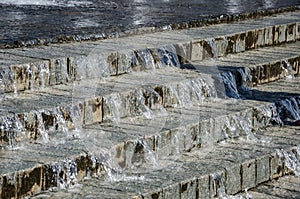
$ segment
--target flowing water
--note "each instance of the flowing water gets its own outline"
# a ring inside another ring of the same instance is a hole
[[[273,1],[265,0],[255,0],[250,3],[245,0],[222,0],[202,1],[188,0],[183,2],[178,0],[119,0],[117,1],[105,0],[7,0],[1,0],[0,5],[1,10],[0,17],[0,43],[2,47],[5,44],[16,45],[42,43],[51,41],[56,43],[60,38],[68,36],[74,40],[95,39],[100,39],[110,35],[115,35],[122,32],[142,27],[170,27],[170,24],[177,24],[186,22],[187,26],[190,21],[202,19],[211,16],[234,14],[296,5],[300,5],[298,0],[277,0]]]

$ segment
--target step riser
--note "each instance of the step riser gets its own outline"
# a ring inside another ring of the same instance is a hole
[[[285,159],[280,157],[275,152],[255,159],[251,159],[243,163],[228,167],[226,165],[220,166],[224,168],[209,174],[201,176],[195,176],[194,178],[186,180],[170,186],[161,188],[161,189],[148,193],[142,194],[142,196],[137,196],[137,198],[152,199],[153,197],[161,199],[174,198],[214,198],[220,196],[220,193],[229,195],[233,195],[243,190],[253,188],[261,183],[287,175],[293,172],[285,166]],[[293,153],[297,155],[295,147],[285,150],[289,153]],[[195,173],[197,171],[191,171]]]
[[[250,130],[266,125],[272,116],[274,105],[270,104],[254,110],[250,109],[243,112],[212,119],[198,123],[188,125],[177,129],[169,130],[158,135],[145,137],[144,140],[127,141],[119,145],[115,146],[115,160],[120,167],[129,168],[133,166],[139,166],[147,161],[150,158],[145,156],[150,154],[148,150],[152,150],[151,154],[160,158],[180,153],[184,151],[188,151],[196,146],[215,143],[225,139],[248,135],[244,128],[248,126]],[[65,161],[38,166],[29,170],[24,171],[2,176],[0,179],[2,182],[2,193],[8,194],[6,190],[9,186],[13,191],[9,193],[25,196],[55,187],[64,187],[80,181],[87,175],[98,175],[104,171],[106,160],[100,157],[99,159],[92,156],[82,155]],[[234,194],[247,188],[251,188],[264,181],[284,175],[291,172],[288,168],[284,167],[282,162],[274,154],[261,159],[254,159],[248,163],[244,163],[233,168],[221,171],[225,183],[226,189],[228,194]],[[212,177],[214,174],[198,178],[199,183],[192,192],[191,189],[188,194],[195,194],[195,190],[199,195],[210,193],[212,197],[218,192],[217,188],[219,183]],[[165,189],[158,195],[168,194]],[[209,187],[207,187],[202,183],[208,183]],[[229,128],[236,128],[230,132]],[[194,182],[194,178],[188,184]],[[224,129],[228,130],[224,134]],[[187,194],[184,190],[182,193]],[[256,110],[264,110],[259,112]],[[257,176],[253,178],[250,176]],[[210,190],[209,193],[206,189]]]
[[[1,72],[9,75],[4,75],[4,79],[1,84],[0,93],[15,92],[30,89],[35,89],[48,86],[67,83],[84,78],[91,78],[95,77],[95,69],[98,76],[117,75],[121,75],[128,72],[163,67],[167,65],[175,66],[179,67],[179,63],[184,63],[208,59],[225,56],[232,53],[238,53],[261,47],[273,45],[277,45],[288,42],[293,42],[300,39],[300,23],[291,23],[263,28],[221,37],[195,41],[188,41],[185,43],[176,44],[164,47],[134,50],[129,50],[125,53],[121,51],[108,53],[105,55],[99,50],[95,49],[91,53],[73,57],[45,58],[38,62],[19,65],[14,65],[10,67],[2,67]],[[23,56],[23,52],[19,53],[17,50],[10,53]],[[40,60],[40,55],[36,55]],[[299,73],[299,69],[295,70]]]
[[[188,106],[195,103],[200,105],[204,98],[217,96],[222,97],[230,96],[235,98],[239,97],[239,87],[252,85],[251,77],[247,77],[249,72],[247,68],[240,68],[241,70],[237,69],[229,70],[229,73],[221,71],[221,75],[233,74],[231,82],[234,83],[235,90],[230,92],[226,89],[231,87],[231,85],[224,85],[224,80],[218,76],[221,86],[216,84],[216,77],[203,79],[201,78],[189,79],[178,82],[174,82],[164,85],[149,86],[133,91],[121,93],[114,93],[103,97],[101,96],[87,99],[83,102],[57,107],[50,109],[11,114],[1,117],[1,138],[2,142],[18,142],[27,139],[37,139],[46,135],[50,132],[55,130],[66,131],[85,126],[103,122],[104,121],[111,121],[117,124],[120,118],[144,115],[148,114],[151,118],[152,111],[159,108],[164,108],[180,106]],[[282,68],[282,62],[276,62],[275,66]],[[237,96],[233,95],[229,93],[236,93]],[[298,63],[296,58],[294,64]]]

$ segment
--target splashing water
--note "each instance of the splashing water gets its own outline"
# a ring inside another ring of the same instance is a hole
[[[35,114],[37,118],[38,126],[38,131],[40,135],[41,135],[44,142],[47,143],[49,142],[49,137],[48,133],[45,128],[45,126],[42,115],[40,111],[34,111]]]
[[[286,67],[283,68],[283,70],[284,70],[286,74],[285,74],[287,79],[294,79],[294,71],[292,66],[289,62],[288,60],[284,60],[284,63]]]
[[[295,121],[300,119],[300,107],[299,109],[300,102],[300,98],[295,97],[293,98],[287,99],[280,101],[276,103],[277,111],[281,120],[282,120],[284,124],[291,124]]]
[[[214,75],[215,85],[217,92],[218,97],[223,98],[229,97],[232,98],[239,99],[240,97],[237,86],[235,77],[231,72],[227,71],[225,72],[220,73],[222,74]]]
[[[161,66],[163,67],[167,66],[174,67],[180,67],[180,63],[178,58],[175,46],[171,45],[170,46],[166,46],[159,49],[158,50],[158,54]]]
[[[213,38],[211,39],[206,40],[206,41],[210,47],[213,57],[213,59],[217,59],[218,57],[217,46],[216,48],[215,39]]]
[[[104,120],[112,121],[112,122],[118,126],[120,121],[121,116],[120,112],[122,108],[123,103],[122,100],[121,96],[119,93],[115,93],[108,96],[103,97],[103,98],[105,104],[108,108],[109,113],[106,114]]]
[[[238,68],[237,71],[240,77],[240,79],[237,83],[238,90],[241,92],[244,92],[249,90],[249,86],[252,86],[252,77],[250,69],[247,67],[243,67],[245,68]]]
[[[284,163],[285,166],[297,176],[300,176],[300,145],[299,145],[292,150],[286,150],[280,149],[282,150],[276,150],[276,152],[279,157],[279,158],[283,159]]]
[[[51,174],[54,178],[53,180],[57,182],[56,187],[53,188],[56,189],[68,189],[72,187],[73,185],[77,183],[77,165],[76,161],[69,160],[65,160],[61,162],[55,162],[51,164],[48,171],[46,171],[51,173]]]

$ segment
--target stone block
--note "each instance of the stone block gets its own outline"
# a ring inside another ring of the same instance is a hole
[[[296,40],[296,30],[297,28],[296,23],[292,23],[294,24],[288,24],[286,27],[286,41],[288,42],[292,42]]]
[[[77,167],[77,180],[80,181],[84,179],[87,175],[87,173],[88,169],[93,167],[91,160],[88,156],[80,156],[75,159],[75,160]]]
[[[164,188],[163,187],[164,198],[167,199],[180,199],[180,184],[175,183],[173,184],[168,186]]]
[[[210,188],[210,177],[209,175],[205,175],[198,178],[198,198],[202,199],[203,197],[203,199],[208,198],[212,198],[212,196]]]
[[[280,44],[286,42],[286,25],[276,25],[274,28],[274,44]]]
[[[190,63],[191,59],[192,44],[191,42],[187,42],[187,43],[180,44],[176,44],[174,45],[176,50],[176,51],[179,61],[181,64]]]
[[[111,76],[117,75],[118,67],[118,54],[119,53],[115,52],[113,54],[112,52],[109,56],[108,54],[107,60],[109,67],[110,75],[113,75]]]
[[[162,189],[157,189],[159,190],[155,190],[147,193],[143,193],[142,196],[143,199],[163,199],[164,197]]]
[[[209,144],[213,143],[217,141],[217,139],[213,137],[213,133],[215,128],[214,120],[211,118],[210,119],[202,120],[200,121],[199,126],[199,133],[201,144]]]
[[[180,183],[180,198],[183,199],[188,199],[197,198],[197,189],[198,183],[196,177],[195,179],[187,180],[183,182]]]
[[[42,175],[43,177],[43,171],[42,167],[37,167],[30,170],[27,170],[17,175],[17,194],[18,198],[22,198],[26,196],[31,196],[43,190],[43,180]]]
[[[133,52],[129,51],[130,52],[126,52],[120,51],[122,52],[118,52],[117,69],[117,75],[121,75],[122,74],[131,72],[132,70],[131,66],[132,62],[132,56]]]
[[[241,169],[241,165],[240,164],[236,164],[230,167],[226,168],[226,193],[230,195],[236,194],[237,193],[242,190],[241,187]]]
[[[165,157],[172,154],[171,142],[172,136],[171,132],[169,130],[165,130],[167,131],[162,132],[158,135],[155,138],[155,152],[157,153],[158,157]]]
[[[26,137],[29,139],[36,139],[38,135],[37,136],[38,127],[37,116],[35,112],[33,111],[29,111],[31,112],[24,113],[21,115],[19,115],[19,117],[23,125],[26,130]]]
[[[89,125],[102,122],[103,118],[102,117],[102,97],[97,97],[95,98],[89,99],[84,102],[84,123],[85,125]]]
[[[292,67],[294,74],[294,75],[299,74],[299,68],[300,58],[298,55],[297,57],[291,58],[287,60],[288,62]]]
[[[279,79],[285,76],[284,73],[283,67],[283,63],[279,62],[272,62],[274,63],[270,63],[269,68],[270,66],[269,72],[269,76],[268,81],[271,82],[269,81],[274,81]]]
[[[67,72],[68,76],[72,81],[76,79],[77,75],[77,71],[78,69],[75,63],[76,63],[74,59],[77,59],[73,57],[68,57],[67,60]]]
[[[300,23],[296,23],[296,40],[300,40]]]
[[[242,52],[246,50],[246,33],[240,33],[242,34],[237,34],[229,36],[227,36],[228,43],[226,52],[228,53],[226,54],[233,53],[237,53]]]
[[[253,86],[255,86],[259,84],[259,67],[253,66],[255,67],[250,67],[249,70],[250,68],[250,73],[252,78],[252,82]]]
[[[255,45],[257,41],[256,31],[251,30],[251,31],[246,32],[245,39],[245,50],[247,50],[254,49],[255,47]]]
[[[175,107],[179,105],[180,103],[180,101],[178,95],[177,85],[173,83],[174,84],[170,83],[171,84],[166,85],[161,88],[162,94],[162,98],[163,106],[166,107]],[[160,93],[159,90],[158,93]]]
[[[17,198],[17,189],[16,184],[17,186],[16,178],[15,174],[7,174],[9,175],[4,175],[0,177],[0,186],[1,190],[0,192],[1,194],[1,198]]]
[[[200,146],[201,143],[199,135],[199,124],[197,123],[193,123],[195,124],[189,124],[186,128],[185,140],[184,145],[184,149],[187,151],[195,147]]]
[[[201,41],[202,49],[202,57],[203,59],[207,59],[216,58],[217,56],[217,52],[216,47],[214,41],[214,39],[206,39],[208,40],[203,40]]]
[[[270,179],[276,179],[282,176],[283,176],[283,162],[281,158],[275,153],[273,153],[272,155],[271,153],[270,160]]]
[[[30,65],[28,64],[24,64],[26,65],[16,65],[11,67],[12,73],[13,73],[15,92],[18,91],[26,90],[30,88],[30,86],[32,75],[32,70]]]
[[[225,186],[226,179],[225,178],[225,171],[219,171],[215,173],[210,175],[210,192],[212,197],[215,198],[219,196],[222,194],[226,193]]]
[[[56,59],[50,59],[49,68],[49,83],[50,85],[54,85],[59,84],[66,83],[68,82],[67,69],[67,58],[58,58]]]
[[[125,110],[129,106],[129,102],[123,100],[123,93],[122,95],[118,93],[116,93],[106,96],[104,96],[102,100],[103,105],[102,106],[103,116],[103,120],[105,121],[109,121],[118,122],[121,116],[125,115],[125,113],[124,108]],[[130,111],[128,109],[128,111],[126,113]]]
[[[256,185],[256,164],[255,159],[251,160],[242,163],[241,171],[242,169],[242,181],[241,186],[242,190],[243,190],[255,187]]]
[[[261,47],[265,45],[265,30],[263,29],[258,29],[255,31],[256,39],[255,48]]]
[[[264,30],[264,41],[265,45],[273,45],[273,39],[274,35],[273,32],[273,28],[272,26],[270,27],[266,27]]]
[[[256,67],[259,67],[259,82],[260,84],[267,83],[269,82],[270,72],[270,64],[264,64]]]
[[[171,154],[173,155],[178,154],[184,151],[185,147],[185,136],[187,132],[187,130],[188,129],[179,127],[180,128],[172,129],[171,132]]]
[[[256,184],[259,184],[269,180],[270,178],[270,156],[266,155],[267,156],[258,157],[256,160]]]
[[[226,55],[226,50],[228,45],[228,41],[227,41],[226,37],[218,37],[214,39],[215,46],[216,50],[216,55],[214,56],[218,57],[222,57]]]
[[[194,41],[191,45],[191,61],[200,61],[204,59],[203,56],[203,49],[202,42],[200,41]]]

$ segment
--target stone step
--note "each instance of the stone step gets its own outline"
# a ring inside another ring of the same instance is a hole
[[[194,28],[183,30],[160,32],[106,40],[94,42],[88,42],[46,46],[31,48],[9,49],[0,49],[1,83],[1,92],[16,92],[24,90],[69,83],[75,80],[88,79],[94,77],[121,75],[132,71],[141,70],[152,68],[160,68],[166,65],[178,66],[182,63],[193,61],[209,59],[216,57],[222,57],[228,54],[237,53],[266,46],[270,46],[299,40],[300,34],[299,11],[288,12],[262,18],[243,21],[226,24],[219,24],[201,28]]]
[[[150,72],[146,72],[132,73],[118,77],[111,78],[107,80],[93,79],[89,81],[75,82],[73,86],[72,84],[55,86],[43,90],[33,91],[26,91],[15,96],[6,94],[4,98],[1,102],[1,143],[8,142],[11,137],[19,141],[26,140],[35,140],[47,135],[48,131],[66,131],[83,126],[95,124],[105,121],[113,121],[121,118],[138,116],[156,109],[181,105],[183,102],[178,94],[178,85],[182,83],[184,88],[191,90],[190,100],[196,103],[201,102],[203,98],[213,95],[214,90],[211,77],[207,75],[202,76],[193,71],[184,70],[169,67],[163,70],[154,70]]]
[[[140,115],[161,107],[171,107],[179,105],[186,105],[192,102],[200,103],[204,97],[240,97],[238,88],[242,86],[250,86],[268,82],[290,75],[296,75],[299,71],[298,41],[284,46],[261,49],[238,54],[205,63],[194,62],[180,66],[184,68],[192,68],[197,70],[182,70],[172,67],[147,71],[135,72],[114,77],[81,81],[76,81],[72,84],[57,85],[39,90],[29,90],[21,93],[1,94],[1,109],[1,142],[6,143],[12,140],[20,140],[28,138],[35,140],[42,136],[47,129],[69,130],[82,125],[89,125],[115,119]],[[242,58],[255,59],[250,65]],[[263,51],[265,56],[256,56]],[[285,53],[279,53],[283,48]],[[231,78],[229,84],[226,78]]]
[[[299,127],[269,127],[255,135],[257,140],[250,141],[246,139],[234,140],[230,140],[203,148],[197,148],[189,152],[174,156],[170,156],[153,162],[152,167],[142,167],[127,172],[117,173],[112,172],[100,178],[94,177],[86,179],[81,183],[68,189],[62,189],[51,192],[45,192],[37,195],[31,198],[114,198],[199,198],[231,197],[230,195],[252,188],[263,182],[289,174],[293,173],[293,169],[288,166],[291,161],[292,156],[299,160]]]
[[[29,196],[42,190],[55,189],[55,187],[68,187],[82,180],[85,176],[94,175],[101,175],[101,173],[108,173],[112,170],[131,171],[137,167],[150,166],[155,159],[163,159],[173,155],[179,155],[199,147],[205,149],[225,140],[230,140],[245,135],[249,141],[257,141],[253,130],[264,128],[276,117],[276,107],[274,103],[269,103],[270,99],[267,95],[260,95],[264,92],[274,92],[281,91],[282,86],[287,84],[286,80],[281,80],[267,85],[261,85],[256,88],[260,96],[258,101],[227,99],[217,99],[205,102],[197,106],[185,107],[181,106],[166,108],[167,114],[158,110],[158,114],[152,118],[124,118],[119,120],[86,127],[76,131],[56,132],[55,136],[49,135],[49,140],[46,144],[42,141],[24,142],[8,150],[1,150],[1,162],[2,198],[21,197]],[[295,99],[298,104],[290,107],[299,107],[298,90],[299,78],[294,78],[281,94],[282,99],[286,97],[291,99]],[[280,104],[276,104],[279,109]]]
[[[290,198],[300,198],[300,180],[299,176],[292,175],[288,175],[281,178],[264,183],[255,188],[248,191],[246,192],[248,193],[238,194],[246,197],[250,197],[258,199],[269,199]]]
[[[237,68],[240,68],[245,71],[243,73],[249,76],[247,86],[253,86],[266,83],[277,80],[284,77],[288,76],[292,76],[300,74],[300,44],[298,40],[297,42],[293,43],[285,44],[280,46],[274,47],[267,47],[241,53],[229,55],[225,57],[221,57],[213,61],[209,60],[201,61],[202,62],[196,61],[189,63],[191,64],[186,64],[181,67],[186,68],[195,69],[201,73],[215,72],[222,71],[230,71],[235,74],[238,71]],[[239,76],[243,75],[243,74],[239,74]],[[242,80],[242,77],[238,78]]]

